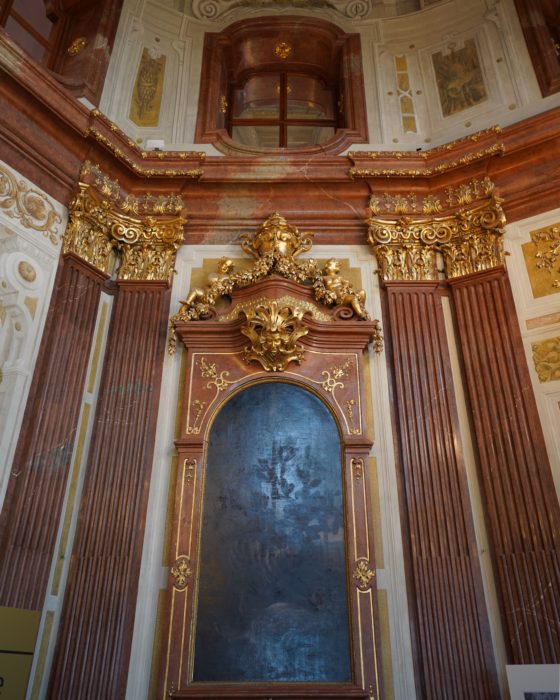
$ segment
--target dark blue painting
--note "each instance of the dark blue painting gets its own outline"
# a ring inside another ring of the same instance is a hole
[[[338,682],[351,681],[340,443],[337,427],[328,409],[316,396],[294,385],[277,382],[256,385],[234,396],[218,414],[210,433],[204,490],[200,564],[193,681]]]

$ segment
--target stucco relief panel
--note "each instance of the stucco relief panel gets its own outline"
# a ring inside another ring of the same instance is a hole
[[[505,243],[506,250],[509,254],[506,259],[528,363],[556,486],[560,496],[560,434],[558,430],[560,410],[560,284],[556,287],[556,281],[560,281],[560,233],[560,209],[556,210],[509,225],[506,230]]]
[[[123,13],[121,24],[123,30],[118,33],[100,107],[125,133],[145,148],[147,139],[164,140],[164,147],[185,143],[187,86],[191,41],[185,34],[186,18],[182,12],[170,7],[147,2],[137,16]]]
[[[33,184],[4,164],[0,162],[0,504],[3,499],[8,474],[28,392],[54,280],[66,216],[63,208]]]

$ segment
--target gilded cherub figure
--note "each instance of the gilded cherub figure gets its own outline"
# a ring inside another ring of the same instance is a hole
[[[234,267],[233,261],[228,258],[224,257],[219,260],[218,265],[217,272],[211,273],[208,277],[208,285],[206,289],[198,287],[193,288],[185,300],[180,302],[183,305],[190,306],[197,302],[206,302],[208,298],[217,288],[221,283],[228,279],[232,272]]]
[[[329,259],[325,264],[322,273],[322,279],[326,290],[332,294],[336,304],[349,305],[360,318],[367,319],[368,315],[365,309],[365,300],[366,296],[364,290],[355,290],[350,282],[340,275],[340,262],[335,259]]]

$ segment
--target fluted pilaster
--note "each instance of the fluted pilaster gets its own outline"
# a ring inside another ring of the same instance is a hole
[[[0,605],[37,610],[41,609],[45,596],[73,450],[86,376],[87,362],[93,336],[104,274],[70,254],[65,257],[59,271],[20,435],[1,518],[1,548]]]
[[[399,429],[399,438],[403,508],[409,553],[409,585],[416,630],[417,672],[422,697],[436,700],[443,697],[492,699],[498,696],[493,655],[468,491],[458,432],[458,422],[440,294],[437,281],[418,282],[386,282],[388,312],[385,327],[390,331],[395,389],[395,415]]]
[[[84,697],[111,698],[124,697],[138,585],[164,351],[169,297],[166,282],[120,282],[114,307],[104,370],[82,497],[82,501],[52,671],[49,698]]]
[[[456,310],[458,333],[464,361],[468,393],[470,398],[484,494],[497,574],[497,586],[503,614],[510,662],[519,664],[536,663],[559,663],[560,654],[560,512],[524,353],[510,286],[505,269],[499,268],[450,280]]]

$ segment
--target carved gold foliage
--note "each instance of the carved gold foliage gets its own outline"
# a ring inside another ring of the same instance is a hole
[[[364,462],[362,458],[351,458],[351,467],[353,476],[356,480],[360,480],[363,478],[364,466]]]
[[[246,233],[241,240],[241,247],[255,259],[254,264],[248,269],[235,272],[232,260],[222,259],[219,264],[217,273],[210,275],[206,289],[197,288],[191,291],[183,302],[180,310],[171,320],[171,325],[180,321],[198,320],[208,316],[212,308],[222,296],[231,294],[234,290],[250,286],[272,274],[276,274],[301,284],[305,283],[312,287],[316,300],[328,306],[342,305],[350,308],[360,318],[369,319],[365,307],[365,293],[361,290],[354,290],[351,284],[340,275],[340,264],[334,260],[328,260],[323,269],[312,259],[297,261],[296,257],[311,248],[311,233],[301,234],[297,228],[289,225],[283,217],[276,213],[266,220],[252,237]]]
[[[59,242],[59,232],[56,224],[61,224],[61,218],[47,197],[40,192],[31,188],[23,181],[18,181],[14,175],[6,168],[0,165],[0,211],[12,218],[19,219],[24,227],[41,232],[55,245]]]
[[[371,587],[373,581],[375,576],[375,572],[371,567],[367,558],[362,557],[362,558],[357,559],[352,577],[357,583],[357,585],[360,590],[364,591]]]
[[[64,237],[63,251],[67,254],[73,253],[89,263],[96,268],[108,274],[110,273],[111,252],[116,246],[116,242],[112,239],[110,232],[112,221],[112,215],[106,203],[100,201],[90,195],[89,186],[80,183],[78,192],[70,204],[69,221]]]
[[[170,574],[174,580],[174,587],[178,590],[183,590],[187,587],[189,580],[192,576],[192,571],[188,557],[183,555],[177,558],[170,570]]]
[[[158,280],[167,281],[172,273],[176,250],[182,242],[183,219],[160,220],[150,217],[143,219],[136,219],[118,213],[113,210],[111,201],[100,198],[90,186],[79,182],[79,189],[70,206],[70,218],[64,239],[64,252],[76,254],[98,269],[108,274],[111,261],[111,252],[115,250],[121,252],[122,258],[118,273],[119,279],[128,280]]]
[[[494,184],[489,177],[485,177],[482,181],[475,178],[471,179],[468,183],[462,183],[458,186],[446,188],[447,202],[450,207],[461,206],[465,206],[482,197],[492,195],[494,188]]]
[[[288,306],[295,310],[296,308],[304,314],[308,313],[310,317],[326,323],[332,323],[333,320],[331,316],[320,311],[315,304],[298,299],[290,295],[284,295],[276,300],[280,306]],[[225,322],[234,320],[239,317],[240,313],[246,310],[251,310],[257,305],[268,301],[268,297],[262,297],[248,302],[241,302],[237,304],[233,310],[228,314],[223,315],[218,318],[219,322]]]
[[[397,220],[369,219],[368,240],[373,247],[378,263],[380,276],[385,280],[438,280],[437,253],[443,253],[447,277],[451,278],[502,265],[504,260],[503,243],[503,229],[505,221],[500,199],[493,197],[470,209],[463,208],[451,216],[414,220],[404,217]]]
[[[308,330],[302,322],[303,313],[301,309],[294,309],[288,306],[282,306],[276,301],[268,301],[255,306],[252,311],[244,310],[247,322],[241,327],[241,331],[250,341],[251,345],[244,348],[244,358],[247,363],[253,360],[258,361],[266,371],[283,371],[290,362],[301,363],[304,355],[304,347],[298,342],[300,338],[307,334]]]
[[[556,337],[532,344],[533,359],[538,376],[541,383],[552,381],[560,380],[560,337]]]
[[[553,225],[548,227],[531,232],[531,239],[536,249],[535,256],[537,269],[548,272],[551,276],[560,275],[560,225]],[[556,288],[560,288],[560,279],[556,278],[552,280],[552,286]]]

